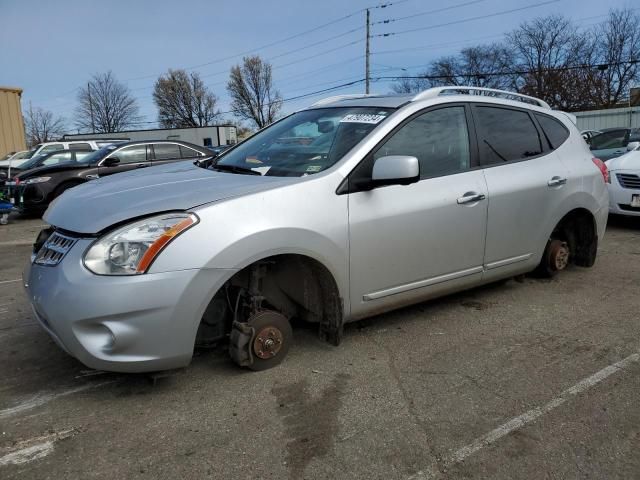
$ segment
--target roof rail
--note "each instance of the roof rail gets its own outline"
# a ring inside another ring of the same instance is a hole
[[[502,90],[481,87],[467,86],[446,86],[444,87],[437,87],[428,89],[419,93],[412,98],[411,101],[423,100],[433,98],[444,95],[466,94],[471,95],[481,95],[506,99],[535,105],[543,108],[552,109],[544,100],[533,97],[513,92]]]
[[[335,102],[336,101],[350,99],[356,99],[380,96],[375,94],[345,94],[341,95],[338,95],[324,98],[318,101],[311,105],[312,108],[317,106]]]

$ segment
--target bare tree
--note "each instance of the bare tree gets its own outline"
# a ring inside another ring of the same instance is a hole
[[[459,86],[475,86],[491,88],[515,88],[515,77],[511,72],[514,60],[513,52],[501,43],[487,44],[463,49],[458,55],[441,57],[432,62],[429,68],[420,75],[424,78],[400,79],[392,87],[395,93],[410,93],[426,89],[430,87],[450,85]]]
[[[401,94],[406,94],[419,92],[428,88],[431,86],[430,82],[424,78],[400,78],[392,84],[391,88],[394,93]],[[426,71],[423,75],[427,75]]]
[[[443,57],[432,63],[429,72],[432,86],[447,85],[472,86],[503,89],[515,87],[515,80],[512,70],[514,62],[514,56],[512,50],[499,43],[463,48],[458,56]]]
[[[34,108],[30,103],[24,119],[27,138],[27,143],[31,146],[44,142],[56,140],[64,134],[65,128],[65,121],[60,117],[55,117],[53,112],[37,107]]]
[[[154,101],[159,111],[158,118],[161,125],[166,128],[197,127],[210,125],[220,113],[216,109],[217,97],[207,89],[197,72],[188,73],[184,70],[174,70],[170,69],[167,74],[163,75],[156,81],[153,95]]]
[[[576,82],[575,72],[582,63],[587,43],[585,34],[581,34],[569,20],[560,16],[553,15],[545,17],[537,18],[521,24],[519,28],[507,35],[507,40],[514,50],[516,57],[516,68],[520,73],[518,77],[518,87],[521,92],[543,99],[553,106],[563,109],[571,110],[581,107],[586,103],[585,93]]]
[[[601,84],[600,99],[601,105],[608,106],[617,104],[625,97],[634,83],[640,81],[640,15],[631,9],[615,10],[609,12],[608,19],[595,28],[594,35],[598,40],[597,45],[598,58],[601,66],[600,73]]]
[[[136,101],[131,95],[128,88],[117,80],[111,71],[100,74],[95,74],[88,83],[87,87],[80,89],[78,96],[79,105],[76,109],[76,124],[78,128],[100,133],[118,132],[135,125],[142,118],[138,116],[138,106]]]
[[[228,92],[232,100],[232,108],[237,117],[253,122],[259,129],[275,121],[282,105],[282,97],[273,85],[272,76],[272,68],[270,64],[263,61],[259,56],[243,57],[243,64],[232,67],[227,87]]]

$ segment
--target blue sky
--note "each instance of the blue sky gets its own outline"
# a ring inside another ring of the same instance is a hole
[[[229,103],[225,88],[229,68],[240,61],[244,52],[257,53],[273,64],[275,84],[286,99],[360,79],[364,76],[364,8],[389,3],[393,5],[371,9],[372,22],[397,19],[389,23],[372,25],[372,35],[397,32],[387,37],[374,36],[371,43],[373,75],[415,74],[436,57],[454,53],[464,46],[495,41],[527,19],[552,13],[564,14],[586,27],[604,19],[610,7],[636,7],[629,0],[561,0],[550,3],[545,0],[450,0],[439,2],[420,0],[315,0],[184,0],[180,1],[104,0],[0,0],[0,84],[24,88],[23,109],[31,102],[66,118],[71,132],[77,87],[86,83],[93,73],[110,70],[133,91],[145,121],[154,123],[157,114],[151,96],[154,79],[169,68],[189,68],[198,72],[218,97],[221,111],[229,110]],[[285,112],[301,108],[333,92],[285,102]],[[360,84],[338,90],[334,94],[361,92],[365,85]],[[379,82],[372,85],[373,92],[389,92],[389,82]],[[316,30],[286,41],[280,41],[311,29]],[[486,18],[466,20],[494,14]]]

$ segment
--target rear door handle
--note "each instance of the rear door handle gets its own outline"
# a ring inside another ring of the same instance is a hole
[[[147,163],[139,163],[138,165],[137,163],[137,168],[142,168],[147,167],[150,165]]]
[[[483,194],[478,194],[474,192],[470,192],[466,193],[457,199],[457,203],[461,205],[473,203],[475,203],[483,200],[487,197]]]
[[[567,179],[556,176],[554,176],[547,182],[547,186],[552,187],[564,185],[567,183]]]

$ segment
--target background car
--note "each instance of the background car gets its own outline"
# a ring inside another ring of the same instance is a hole
[[[48,142],[37,144],[33,149],[32,157],[42,153],[47,153],[52,151],[72,149],[85,150],[97,150],[105,145],[93,140],[83,140],[79,141],[64,141]]]
[[[234,145],[217,145],[219,146],[208,147],[206,148],[215,154],[217,156],[218,156],[225,151],[232,147]]]
[[[85,156],[79,160],[39,166],[28,170],[22,170],[7,183],[11,189],[13,201],[22,214],[42,213],[51,201],[68,189],[90,180],[108,175],[161,164],[185,160],[208,160],[213,154],[205,148],[181,141],[135,141],[106,146]]]
[[[580,132],[582,136],[588,144],[590,144],[591,138],[603,132],[599,130],[584,130]]]
[[[21,151],[6,155],[0,162],[0,167],[17,167],[19,166],[30,158],[34,152],[26,149],[25,151]]]
[[[629,148],[627,148],[631,142],[640,142],[640,128],[621,128],[617,129],[608,129],[599,134],[591,138],[590,144],[590,148],[594,156],[604,161],[613,158],[618,157],[637,147],[639,145],[633,145]]]
[[[610,172],[610,182],[608,186],[610,200],[609,205],[609,209],[610,213],[630,216],[640,216],[640,150],[636,149],[616,158],[611,159],[606,162],[608,168]]]
[[[0,187],[5,197],[12,199],[14,198],[13,191],[16,182],[7,180],[25,171],[43,166],[49,166],[73,162],[80,162],[85,157],[92,153],[92,150],[62,150],[60,151],[53,151],[35,156],[26,160],[18,169],[12,166],[8,167],[0,167]]]

